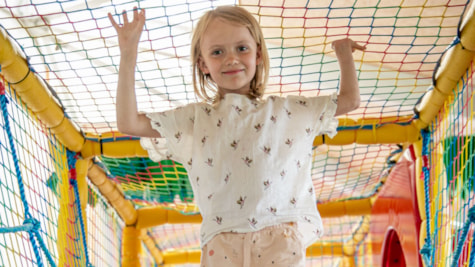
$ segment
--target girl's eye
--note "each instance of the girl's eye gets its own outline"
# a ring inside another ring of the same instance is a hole
[[[243,46],[242,46],[237,49],[242,52],[244,51],[247,51],[249,49],[247,47]]]
[[[212,52],[212,55],[218,55],[222,54],[222,51],[220,50],[216,50]]]

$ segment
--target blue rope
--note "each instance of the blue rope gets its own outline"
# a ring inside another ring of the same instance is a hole
[[[469,209],[468,214],[468,219],[465,223],[461,231],[455,251],[452,261],[451,267],[457,267],[460,256],[471,224],[475,221],[475,206],[473,206]],[[471,252],[470,262],[471,262],[469,266],[474,266],[473,263],[473,257],[475,256],[473,250]]]
[[[472,236],[472,240],[470,256],[469,267],[474,267],[475,265],[475,244],[474,246],[475,240],[475,231],[474,231]]]
[[[31,216],[27,200],[22,176],[19,164],[19,159],[17,154],[15,145],[8,116],[8,112],[7,108],[8,100],[5,94],[5,89],[4,84],[0,82],[0,106],[4,120],[5,128],[10,148],[20,193],[20,197],[24,208],[25,216],[25,220],[23,226],[4,228],[0,228],[0,233],[8,233],[14,230],[19,231],[27,231],[29,234],[29,238],[39,267],[43,267],[43,262],[37,242],[39,242],[40,246],[47,258],[50,264],[55,267],[56,266],[39,233],[41,227],[40,222]]]
[[[427,130],[421,130],[422,142],[422,151],[423,165],[422,169],[424,177],[424,188],[425,206],[426,228],[426,237],[424,241],[424,245],[420,251],[420,253],[424,262],[425,266],[431,266],[431,256],[433,248],[432,249],[430,222],[430,207],[429,188],[430,172],[428,166],[429,149],[430,139],[430,132]]]
[[[29,231],[30,235],[36,237],[36,238],[50,265],[51,266],[55,267],[56,265],[44,242],[39,232],[41,228],[40,222],[36,219],[32,218],[29,218],[25,220],[24,224],[30,224],[34,227]]]
[[[84,224],[81,206],[80,197],[76,176],[76,153],[68,150],[67,153],[68,162],[70,173],[70,177],[69,181],[73,188],[74,192],[77,212],[80,225],[81,235],[84,249],[85,253],[86,262],[86,266],[90,267],[94,265],[92,265],[89,260],[88,250],[87,246],[85,226]]]
[[[18,184],[20,193],[20,197],[23,204],[25,215],[26,220],[30,219],[31,215],[30,214],[25,192],[23,180],[19,164],[18,156],[15,147],[13,137],[11,131],[10,122],[8,116],[8,112],[7,108],[8,100],[4,92],[4,85],[2,82],[1,84],[3,91],[0,95],[0,104],[5,125],[5,130],[7,134],[8,140],[10,147],[17,179]],[[33,235],[32,232],[29,232],[29,238],[33,248],[35,256],[37,260],[39,266],[41,267],[43,266],[42,259],[40,255],[39,250]]]
[[[24,231],[22,232],[28,232],[32,231],[35,225],[30,222],[27,221],[28,219],[24,221],[23,225],[19,226],[8,227],[4,227],[0,228],[0,234],[12,233]]]
[[[5,125],[5,131],[6,131],[10,147],[14,165],[16,175],[20,193],[21,200],[24,208],[25,216],[30,214],[28,203],[26,197],[23,180],[19,164],[18,156],[16,150],[13,137],[11,131],[10,121],[9,121],[7,108],[8,100],[5,94],[0,94],[0,103]]]
[[[43,263],[42,258],[40,254],[39,248],[36,241],[35,236],[35,231],[31,231],[30,233],[29,231],[29,239],[32,245],[35,256],[37,260],[37,263],[39,267],[43,267]],[[26,220],[30,219],[32,218],[28,218]]]

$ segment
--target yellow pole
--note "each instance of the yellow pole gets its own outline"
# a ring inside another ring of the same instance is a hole
[[[134,226],[127,226],[123,228],[122,243],[122,262],[121,267],[141,267],[140,261],[140,257],[139,256],[141,252],[141,243],[139,239],[140,231]]]

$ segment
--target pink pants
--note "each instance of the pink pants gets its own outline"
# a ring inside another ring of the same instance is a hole
[[[268,266],[277,267],[298,267],[305,266],[305,249],[302,243],[301,235],[298,231],[294,223],[271,226],[256,232],[242,233],[222,233],[217,235],[212,239],[202,248],[201,267],[263,267]]]

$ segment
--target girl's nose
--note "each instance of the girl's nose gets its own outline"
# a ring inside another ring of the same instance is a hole
[[[234,65],[238,63],[239,62],[238,55],[237,57],[236,53],[230,52],[232,53],[228,53],[226,60],[226,64],[229,65]]]

